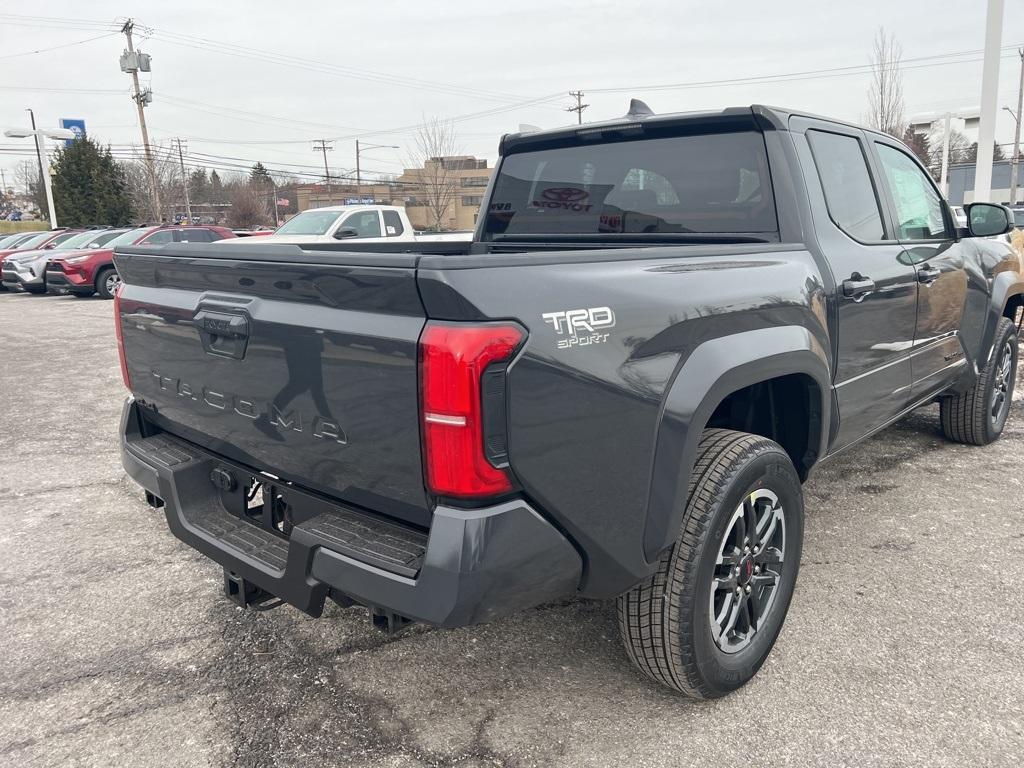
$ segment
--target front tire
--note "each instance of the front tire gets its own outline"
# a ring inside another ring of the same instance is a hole
[[[99,272],[96,278],[96,290],[101,298],[109,300],[113,299],[118,286],[120,285],[120,277],[114,267],[106,267]]]
[[[1018,359],[1018,341],[1013,321],[1003,316],[997,326],[992,355],[973,386],[966,392],[945,397],[940,402],[940,417],[943,433],[950,440],[961,443],[979,445],[987,445],[999,439],[1009,414],[1015,383]]]
[[[630,659],[647,677],[694,698],[717,698],[739,688],[758,672],[775,643],[789,607],[799,567],[803,532],[803,501],[801,484],[789,456],[778,444],[761,436],[715,428],[702,434],[679,535],[674,545],[663,555],[654,574],[617,599],[620,633]]]

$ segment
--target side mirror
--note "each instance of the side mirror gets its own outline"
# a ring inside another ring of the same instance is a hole
[[[973,237],[992,237],[1007,233],[1014,228],[1012,212],[1006,206],[988,203],[972,203],[964,206],[967,219],[969,234]]]
[[[334,232],[333,237],[336,239],[346,239],[360,236],[357,230],[351,227],[341,227]]]

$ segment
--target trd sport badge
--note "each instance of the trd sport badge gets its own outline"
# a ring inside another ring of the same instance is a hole
[[[557,349],[567,349],[578,346],[586,346],[606,342],[610,334],[603,331],[616,326],[615,314],[609,306],[542,313],[542,319],[551,325],[558,336]]]

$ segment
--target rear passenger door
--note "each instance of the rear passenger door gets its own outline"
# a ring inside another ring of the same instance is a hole
[[[944,389],[968,363],[960,334],[968,290],[968,280],[964,265],[964,249],[974,245],[957,240],[954,221],[934,182],[915,159],[898,144],[878,137],[873,140],[882,186],[886,191],[896,235],[904,251],[903,259],[915,267],[919,284],[918,314],[911,358],[914,400],[920,399]]]
[[[874,170],[863,131],[825,122],[794,117],[790,124],[804,170],[818,242],[836,281],[835,319],[838,330],[835,345],[834,383],[839,413],[839,425],[831,446],[839,449],[889,422],[910,404],[912,379],[910,356],[915,331],[917,307],[917,276],[914,267],[902,257],[903,249],[892,231],[884,212],[882,192],[874,182]]]

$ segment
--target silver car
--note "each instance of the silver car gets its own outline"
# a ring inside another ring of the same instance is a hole
[[[20,289],[30,293],[46,293],[45,273],[48,262],[54,258],[78,255],[74,252],[84,252],[101,247],[114,238],[126,231],[125,229],[104,229],[81,232],[65,240],[55,247],[50,249],[31,250],[9,256],[3,261],[2,284],[9,289]]]

